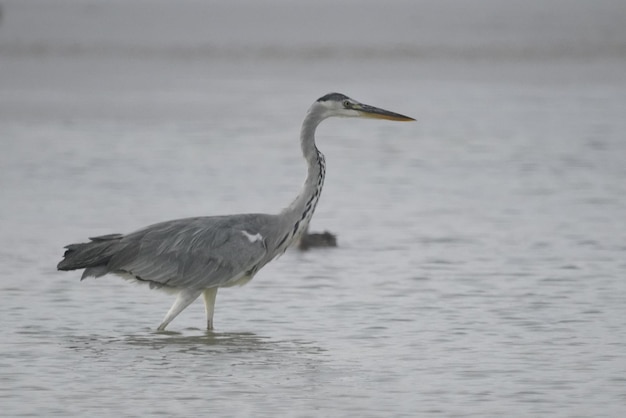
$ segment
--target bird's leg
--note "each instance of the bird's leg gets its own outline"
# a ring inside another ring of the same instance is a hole
[[[212,331],[213,327],[213,318],[215,302],[216,297],[218,288],[217,287],[211,288],[203,290],[203,295],[205,306],[206,315],[207,321],[207,329]]]
[[[196,290],[184,289],[179,292],[175,301],[163,320],[163,322],[159,325],[158,330],[163,331],[170,322],[196,299],[202,292],[202,290]]]

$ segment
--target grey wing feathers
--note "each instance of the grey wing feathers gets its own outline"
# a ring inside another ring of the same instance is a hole
[[[114,233],[116,234],[111,234],[100,236],[94,237],[92,237],[88,238],[92,241],[97,242],[116,240],[123,238],[124,234]]]
[[[253,215],[242,216],[194,218],[165,222],[148,227],[125,236],[117,234],[93,238],[91,243],[78,245],[100,247],[93,252],[101,251],[103,263],[90,263],[83,276],[99,276],[108,273],[128,274],[139,280],[150,282],[152,287],[173,287],[206,288],[227,285],[254,269],[267,253],[264,239],[252,240],[248,237],[258,233],[258,226]]]
[[[66,249],[63,260],[56,266],[60,270],[74,270],[84,268],[86,269],[83,279],[88,271],[93,268],[97,268],[102,265],[107,263],[117,250],[117,242],[124,236],[120,234],[112,234],[105,236],[90,238],[91,242],[87,243],[71,244],[65,247]],[[100,274],[90,274],[92,275],[99,276],[107,273]]]

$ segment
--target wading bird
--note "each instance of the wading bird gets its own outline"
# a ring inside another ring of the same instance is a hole
[[[302,125],[300,139],[303,156],[307,163],[308,173],[301,192],[290,205],[277,214],[244,214],[188,218],[157,223],[126,235],[113,234],[90,238],[90,242],[67,245],[64,258],[56,267],[62,271],[84,269],[81,280],[90,277],[99,277],[112,273],[130,280],[147,283],[150,287],[176,293],[178,296],[157,330],[164,330],[172,320],[202,294],[204,300],[207,329],[213,329],[214,306],[218,288],[247,284],[259,270],[298,240],[307,227],[318,202],[325,178],[325,158],[315,145],[315,131],[320,122],[330,117],[361,117],[413,122],[413,118],[364,104],[338,93],[330,93],[315,101],[308,111]]]

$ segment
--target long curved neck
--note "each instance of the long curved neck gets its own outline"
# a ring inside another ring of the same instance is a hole
[[[280,213],[285,220],[285,228],[290,228],[287,244],[300,236],[307,227],[312,216],[320,196],[324,181],[325,175],[325,160],[323,155],[317,148],[315,142],[315,131],[319,123],[324,119],[312,108],[306,116],[301,129],[301,146],[302,152],[307,164],[307,176],[301,191],[294,201]]]

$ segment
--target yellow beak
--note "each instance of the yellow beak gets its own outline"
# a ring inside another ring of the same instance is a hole
[[[415,121],[415,119],[404,115],[389,111],[364,104],[360,104],[360,105],[352,107],[359,112],[361,116],[369,118],[382,119],[396,121]]]

